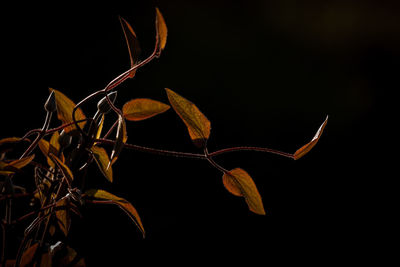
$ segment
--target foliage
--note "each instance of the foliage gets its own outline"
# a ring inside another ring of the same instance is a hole
[[[266,214],[260,194],[253,179],[245,170],[238,168],[227,170],[214,161],[214,157],[230,152],[246,150],[268,152],[296,160],[302,157],[312,149],[318,141],[327,123],[327,118],[323,123],[311,141],[292,154],[261,147],[235,147],[223,149],[213,152],[208,152],[207,141],[211,133],[211,123],[195,104],[170,89],[166,89],[169,105],[155,100],[143,98],[132,99],[123,105],[122,110],[114,105],[117,86],[129,78],[134,78],[138,69],[161,55],[166,45],[167,37],[167,29],[165,21],[160,11],[156,8],[156,16],[155,20],[156,32],[155,48],[150,56],[141,61],[139,44],[134,30],[126,20],[120,18],[129,53],[131,65],[129,69],[112,80],[104,89],[94,92],[76,104],[60,91],[50,88],[50,94],[44,106],[47,113],[43,128],[30,130],[22,137],[8,137],[0,140],[0,175],[5,178],[1,184],[1,203],[5,211],[2,223],[3,233],[2,255],[1,262],[4,266],[27,266],[31,264],[38,266],[85,266],[85,261],[74,249],[68,246],[68,238],[73,215],[81,216],[80,207],[91,204],[101,205],[108,204],[115,205],[124,211],[135,224],[145,238],[145,230],[140,217],[133,205],[125,199],[98,188],[86,190],[85,183],[89,166],[95,162],[106,181],[113,182],[113,164],[117,161],[122,150],[127,149],[170,156],[186,157],[206,160],[222,173],[222,181],[227,191],[236,196],[243,197],[250,211],[262,215]],[[128,137],[126,121],[138,121],[148,119],[168,111],[171,106],[186,126],[191,140],[202,152],[194,153],[161,150],[127,143]],[[17,251],[13,258],[7,247],[8,240],[7,231],[11,226],[29,221]],[[28,166],[33,166],[34,190],[29,190],[14,184],[15,178]],[[12,211],[13,204],[17,199],[33,197],[32,208],[17,219]],[[97,104],[97,112],[92,116],[86,116],[81,107],[101,96]],[[107,132],[103,131],[104,122],[110,113],[118,117]],[[8,158],[9,151],[25,145],[29,145],[18,158]],[[55,112],[62,125],[55,128],[48,128]],[[38,153],[42,153],[46,161],[36,161]],[[112,146],[110,157],[104,146]],[[108,139],[114,133],[116,138]],[[32,141],[29,137],[37,135]]]

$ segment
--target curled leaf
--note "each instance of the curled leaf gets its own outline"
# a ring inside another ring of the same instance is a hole
[[[319,140],[326,125],[328,120],[328,115],[325,120],[316,133],[310,142],[303,146],[294,153],[294,159],[296,160],[302,157],[310,151],[316,144]]]
[[[210,121],[206,117],[193,103],[167,88],[166,89],[169,101],[176,112],[184,122],[188,129],[189,134],[192,140],[196,146],[200,147],[204,147],[208,138],[209,138],[211,127]]]
[[[94,158],[100,170],[107,180],[111,182],[113,181],[113,175],[112,168],[109,168],[108,165],[110,164],[110,160],[107,153],[104,148],[96,146],[93,146],[91,149],[92,153],[93,151]]]
[[[30,156],[29,156],[16,160],[13,161],[9,163],[3,162],[5,161],[0,161],[0,175],[4,175],[6,176],[17,172],[21,169],[27,165],[34,159],[35,155],[34,154]]]
[[[72,113],[75,106],[75,103],[62,93],[60,91],[50,88],[50,91],[54,91],[57,107],[57,115],[58,119],[62,121],[63,124],[69,123],[73,122]],[[77,121],[79,120],[86,119],[85,115],[84,114],[80,108],[78,108],[75,113],[75,117]],[[75,125],[70,125],[72,126],[69,126],[64,129],[66,132],[70,132],[76,128]],[[83,128],[86,122],[84,122],[86,121],[78,123],[80,127]]]
[[[250,210],[256,214],[265,215],[265,213],[261,197],[254,182],[250,176],[247,172],[240,168],[236,168],[228,172],[224,173],[223,178],[223,183],[226,189],[235,196],[239,196],[244,197],[247,204]]]
[[[126,20],[121,17],[119,17],[120,21],[124,34],[128,48],[131,63],[131,67],[138,63],[138,59],[141,51],[139,43],[137,39],[136,34],[131,26]],[[134,78],[136,71],[136,69],[130,72],[130,78]]]
[[[126,103],[124,105],[122,110],[125,118],[131,121],[138,121],[147,119],[157,115],[166,111],[170,108],[170,106],[158,101],[153,100],[151,99],[139,98],[137,99],[133,99]]]
[[[137,226],[142,233],[143,237],[145,236],[145,231],[139,215],[133,205],[125,199],[114,195],[104,190],[96,189],[90,189],[92,190],[88,190],[85,194],[88,196],[93,197],[99,199],[110,200],[114,204],[118,205],[130,218]]]
[[[164,19],[161,13],[157,7],[156,10],[156,31],[160,53],[165,48],[167,40],[167,27]]]
[[[110,159],[111,161],[108,165],[107,169],[112,165],[110,164],[114,164],[123,148],[126,142],[128,137],[127,136],[126,123],[124,118],[120,115],[118,120],[118,124],[116,138],[113,149],[111,153]]]

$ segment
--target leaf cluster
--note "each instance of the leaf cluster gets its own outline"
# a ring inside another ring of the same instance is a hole
[[[15,258],[10,259],[4,248],[7,244],[3,240],[2,264],[7,265],[26,266],[34,264],[36,266],[85,266],[85,262],[81,255],[67,244],[72,218],[82,216],[81,207],[89,205],[113,205],[121,209],[132,221],[145,238],[145,231],[142,221],[135,207],[127,200],[99,188],[86,188],[87,179],[93,179],[93,175],[88,176],[89,166],[93,164],[97,165],[100,174],[111,184],[114,180],[113,169],[115,162],[119,159],[122,150],[132,150],[169,156],[182,157],[205,160],[213,167],[221,172],[223,185],[229,193],[244,199],[250,211],[262,215],[266,214],[261,196],[253,179],[245,170],[238,168],[227,170],[215,161],[215,157],[231,152],[248,150],[272,153],[296,160],[304,156],[316,145],[327,123],[327,118],[310,141],[292,154],[264,147],[235,147],[208,152],[207,142],[211,134],[211,123],[195,104],[174,91],[166,87],[167,104],[160,101],[146,98],[135,98],[128,101],[120,108],[115,105],[118,85],[129,79],[134,78],[138,69],[161,55],[166,46],[168,29],[160,11],[156,9],[155,22],[156,34],[154,50],[150,56],[141,61],[140,48],[136,34],[131,25],[124,18],[120,19],[130,58],[130,68],[115,78],[102,89],[94,92],[76,103],[59,90],[50,88],[50,94],[44,106],[46,116],[43,128],[30,130],[22,137],[13,137],[0,139],[0,174],[4,179],[1,185],[1,194],[0,201],[4,203],[5,211],[2,225],[4,240],[7,240],[7,230],[15,224],[28,222]],[[170,110],[174,110],[186,127],[188,135],[200,153],[190,153],[178,151],[170,151],[136,145],[128,142],[127,124],[152,118]],[[12,211],[12,203],[16,198],[30,197],[33,209],[21,217],[15,218]],[[33,169],[34,189],[30,191],[20,186],[15,185],[15,177],[25,170],[30,165]],[[19,158],[8,158],[9,147],[28,141],[29,146],[22,152]],[[83,111],[83,106],[94,102],[97,99],[97,112],[90,116]],[[61,123],[57,128],[49,128],[54,114]],[[112,126],[105,130],[105,120],[112,120]]]

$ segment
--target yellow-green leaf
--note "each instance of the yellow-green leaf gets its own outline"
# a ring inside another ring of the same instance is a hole
[[[69,212],[67,208],[63,208],[58,210],[57,209],[56,214],[57,220],[59,227],[66,237],[68,234],[71,222]],[[66,197],[58,202],[57,203],[56,207],[60,207],[69,205],[69,201]]]
[[[244,197],[247,204],[250,210],[256,214],[265,215],[265,213],[261,197],[255,184],[253,180],[247,172],[240,168],[236,168],[228,172],[224,173],[223,178],[223,183],[226,189],[231,193],[236,196],[240,196]]]
[[[161,13],[157,7],[156,10],[156,30],[158,41],[159,46],[160,50],[164,50],[167,40],[167,32],[168,32],[166,24],[164,19]]]
[[[53,154],[51,153],[49,153],[49,156],[58,167],[59,167],[66,178],[68,183],[70,184],[73,180],[74,178],[72,172],[67,165],[64,164],[61,159],[60,159]]]
[[[328,115],[325,120],[316,133],[310,142],[303,146],[294,153],[294,159],[296,160],[302,157],[306,154],[316,145],[319,140],[326,125],[328,120]]]
[[[131,121],[138,121],[147,119],[157,115],[166,111],[171,107],[163,103],[155,100],[142,98],[133,99],[126,103],[124,105],[122,110],[125,118]]]
[[[194,144],[200,147],[204,146],[210,134],[211,126],[210,121],[206,117],[193,103],[169,89],[167,87],[166,90],[169,101],[176,112],[184,122],[188,129],[189,134]]]
[[[104,190],[96,189],[91,189],[93,190],[88,190],[85,194],[91,197],[93,197],[99,199],[110,200],[114,204],[118,205],[130,218],[137,226],[142,233],[143,237],[145,236],[145,231],[139,215],[135,208],[134,208],[132,204],[125,199],[114,195]]]
[[[111,167],[107,168],[110,162],[110,160],[106,151],[104,148],[96,146],[93,146],[91,149],[92,153],[93,151],[94,158],[99,168],[102,173],[106,178],[108,180],[111,182],[113,181],[113,172]]]
[[[139,43],[137,39],[136,34],[131,26],[126,20],[121,17],[119,17],[124,34],[128,48],[131,63],[131,67],[136,66],[134,65],[138,63],[138,59],[140,54],[140,48]],[[134,78],[136,71],[136,69],[130,72],[130,78]]]
[[[50,91],[54,91],[57,105],[57,113],[58,119],[62,121],[63,124],[73,122],[72,113],[75,106],[75,103],[65,95],[59,91],[54,89],[50,88]],[[75,117],[77,121],[79,120],[86,119],[85,115],[84,114],[80,108],[78,108],[75,113]],[[65,132],[69,132],[75,129],[75,125],[67,126],[64,130]],[[82,122],[78,124],[82,128],[83,128],[86,122]]]

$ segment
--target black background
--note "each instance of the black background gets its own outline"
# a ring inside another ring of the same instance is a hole
[[[50,5],[24,5],[14,4],[2,9],[2,93],[1,97],[2,127],[1,137],[21,136],[29,129],[41,127],[45,113],[42,106],[48,95],[48,87],[58,89],[77,102],[92,92],[103,88],[109,81],[129,67],[129,57],[117,15],[124,17],[135,29],[143,51],[141,59],[151,54],[154,44],[154,7],[159,6],[169,29],[167,46],[161,57],[140,69],[134,80],[129,80],[119,87],[117,105],[121,106],[128,100],[138,97],[147,97],[167,103],[164,87],[170,88],[195,103],[212,123],[209,151],[240,145],[268,147],[291,153],[310,140],[328,114],[329,122],[320,141],[310,154],[298,161],[255,152],[237,152],[216,158],[217,162],[229,170],[240,166],[252,176],[262,196],[267,216],[258,216],[248,211],[245,201],[228,193],[222,185],[221,173],[199,160],[169,158],[124,150],[114,169],[114,184],[108,184],[94,168],[92,173],[99,186],[132,202],[141,216],[147,235],[143,241],[138,230],[120,210],[114,207],[94,207],[83,220],[76,220],[71,234],[76,245],[87,258],[88,265],[133,265],[140,260],[184,263],[189,266],[199,262],[267,262],[342,263],[348,255],[351,263],[375,257],[376,238],[384,235],[377,225],[385,216],[387,176],[389,154],[383,152],[393,143],[390,133],[396,129],[390,118],[399,68],[399,4],[394,1],[159,1],[102,2],[91,5],[74,4],[65,1]],[[177,151],[196,152],[179,117],[172,110],[146,121],[128,123],[129,143]],[[94,103],[83,110],[87,115],[96,111]]]

